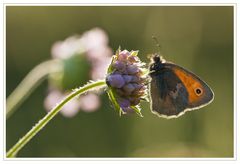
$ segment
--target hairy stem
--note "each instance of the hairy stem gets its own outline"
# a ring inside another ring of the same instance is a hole
[[[53,73],[61,71],[62,67],[61,66],[61,61],[59,60],[50,60],[42,63],[33,68],[22,81],[12,93],[8,96],[6,106],[6,115],[7,119],[14,113],[17,108],[33,91],[50,73]]]
[[[105,80],[101,80],[103,81],[98,81],[89,83],[84,86],[80,88],[75,90],[71,93],[64,99],[53,109],[43,118],[24,136],[7,152],[7,156],[8,158],[15,157],[18,152],[41,130],[55,115],[59,112],[64,105],[65,104],[75,97],[84,93],[88,91],[97,87],[105,87],[106,85]]]

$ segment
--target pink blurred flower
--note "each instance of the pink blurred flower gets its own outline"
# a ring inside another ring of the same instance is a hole
[[[97,50],[105,50],[107,45],[108,45],[108,38],[105,32],[99,28],[95,28],[91,30],[84,33],[82,36],[81,40],[83,45],[88,52],[89,50],[89,57],[91,57],[95,58],[97,56],[95,55]],[[107,49],[109,49],[108,47]],[[107,57],[107,54],[106,55]]]
[[[108,67],[111,62],[111,56],[105,56],[107,57],[100,58],[97,60],[94,61],[96,62],[92,62],[93,68],[92,66],[91,75],[92,80],[104,79],[107,73],[107,71]]]
[[[81,96],[79,100],[81,104],[81,109],[86,112],[92,112],[96,111],[99,106],[100,106],[100,102],[99,98],[96,94],[90,93],[89,94],[82,96]]]
[[[72,100],[62,107],[62,109],[60,112],[63,116],[68,117],[72,117],[74,116],[81,110],[85,112],[93,112],[97,110],[100,105],[100,101],[98,96],[97,95],[93,93],[88,93],[90,94],[80,96],[79,98],[75,99]],[[51,91],[50,91],[48,95],[45,99],[44,104],[44,105],[48,112],[49,111],[58,103],[65,97],[69,94],[67,92],[63,93],[56,89],[55,89]]]
[[[64,94],[59,91],[60,90],[55,89],[53,90],[51,90],[46,98],[45,97],[44,104],[44,105],[48,112],[49,111],[58,103],[65,97],[67,96],[67,93]],[[62,107],[62,110],[60,112],[63,116],[68,117],[72,117],[78,113],[80,108],[81,103],[76,99],[74,99],[72,100]]]
[[[110,47],[108,47],[108,38],[105,32],[102,30],[98,28],[94,28],[94,29],[90,31],[83,34],[82,38],[82,42],[87,52],[87,56],[86,56],[90,62],[92,66],[91,75],[92,80],[102,79],[106,76],[107,68],[111,61],[111,57],[113,53]]]
[[[65,59],[71,57],[73,55],[77,54],[81,54],[83,51],[84,50],[81,39],[81,36],[77,35],[75,35],[70,37],[69,37],[63,41],[58,41],[52,46],[51,53],[53,58]]]
[[[86,32],[82,35],[76,35],[69,37],[63,41],[59,41],[54,44],[51,51],[53,58],[66,59],[74,55],[84,55],[89,62],[91,66],[90,75],[92,80],[104,79],[106,75],[108,67],[111,61],[112,51],[108,44],[108,38],[106,33],[102,29],[98,28],[95,28]],[[69,103],[64,106],[60,113],[67,117],[72,117],[77,114],[79,110],[87,112],[92,112],[98,109],[100,102],[99,98],[96,94],[92,93],[88,93],[87,95],[82,96],[78,99],[71,100]],[[66,92],[62,92],[56,89],[51,89],[47,97],[44,104],[48,112],[68,94]]]

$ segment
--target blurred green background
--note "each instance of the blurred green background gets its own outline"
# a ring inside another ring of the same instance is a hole
[[[158,6],[150,7],[138,6],[80,7],[76,6],[58,7],[8,6],[6,10],[6,85],[6,96],[8,96],[32,68],[38,64],[51,58],[50,53],[51,47],[55,41],[62,40],[74,34],[80,34],[95,27],[99,27],[105,30],[109,36],[110,46],[114,51],[121,45],[122,49],[135,50],[140,50],[140,57],[143,61],[148,62],[147,54],[159,51],[150,36],[154,35],[158,38],[161,45],[161,51],[165,58],[194,72],[207,82],[215,92],[215,99],[210,105],[200,110],[189,112],[177,119],[166,120],[151,113],[147,102],[142,103],[144,117],[140,118],[136,115],[124,116],[120,118],[112,108],[105,93],[101,98],[102,102],[101,109],[92,113],[79,112],[77,116],[70,119],[58,115],[36,136],[19,152],[18,157],[233,157],[233,7],[229,6],[208,7],[194,6],[185,7],[165,6]],[[21,137],[41,118],[46,114],[43,104],[44,98],[47,94],[47,81],[44,81],[34,92],[7,121],[6,128],[6,141],[7,151]]]

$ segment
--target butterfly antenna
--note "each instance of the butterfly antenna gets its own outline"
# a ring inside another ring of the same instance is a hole
[[[155,42],[158,49],[158,52],[160,55],[161,47],[157,38],[157,36],[156,38],[153,34],[152,38]]]
[[[157,58],[161,61],[160,62],[164,63],[165,61],[165,60],[162,56],[160,52],[161,52],[161,47],[157,38],[157,36],[156,38],[153,34],[152,38],[155,42],[157,47],[158,47],[158,51],[159,50],[157,54],[155,54],[156,58]]]

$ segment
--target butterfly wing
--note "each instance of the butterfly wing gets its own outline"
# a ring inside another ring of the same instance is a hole
[[[155,72],[150,74],[152,80],[150,84],[151,100],[151,106],[152,112],[160,116],[171,118],[177,117],[183,114],[187,111],[197,109],[206,105],[210,103],[213,99],[213,93],[211,89],[207,85],[207,84],[194,74],[181,67],[174,64],[168,63],[161,63],[161,67],[159,67],[159,70],[155,70]]]

